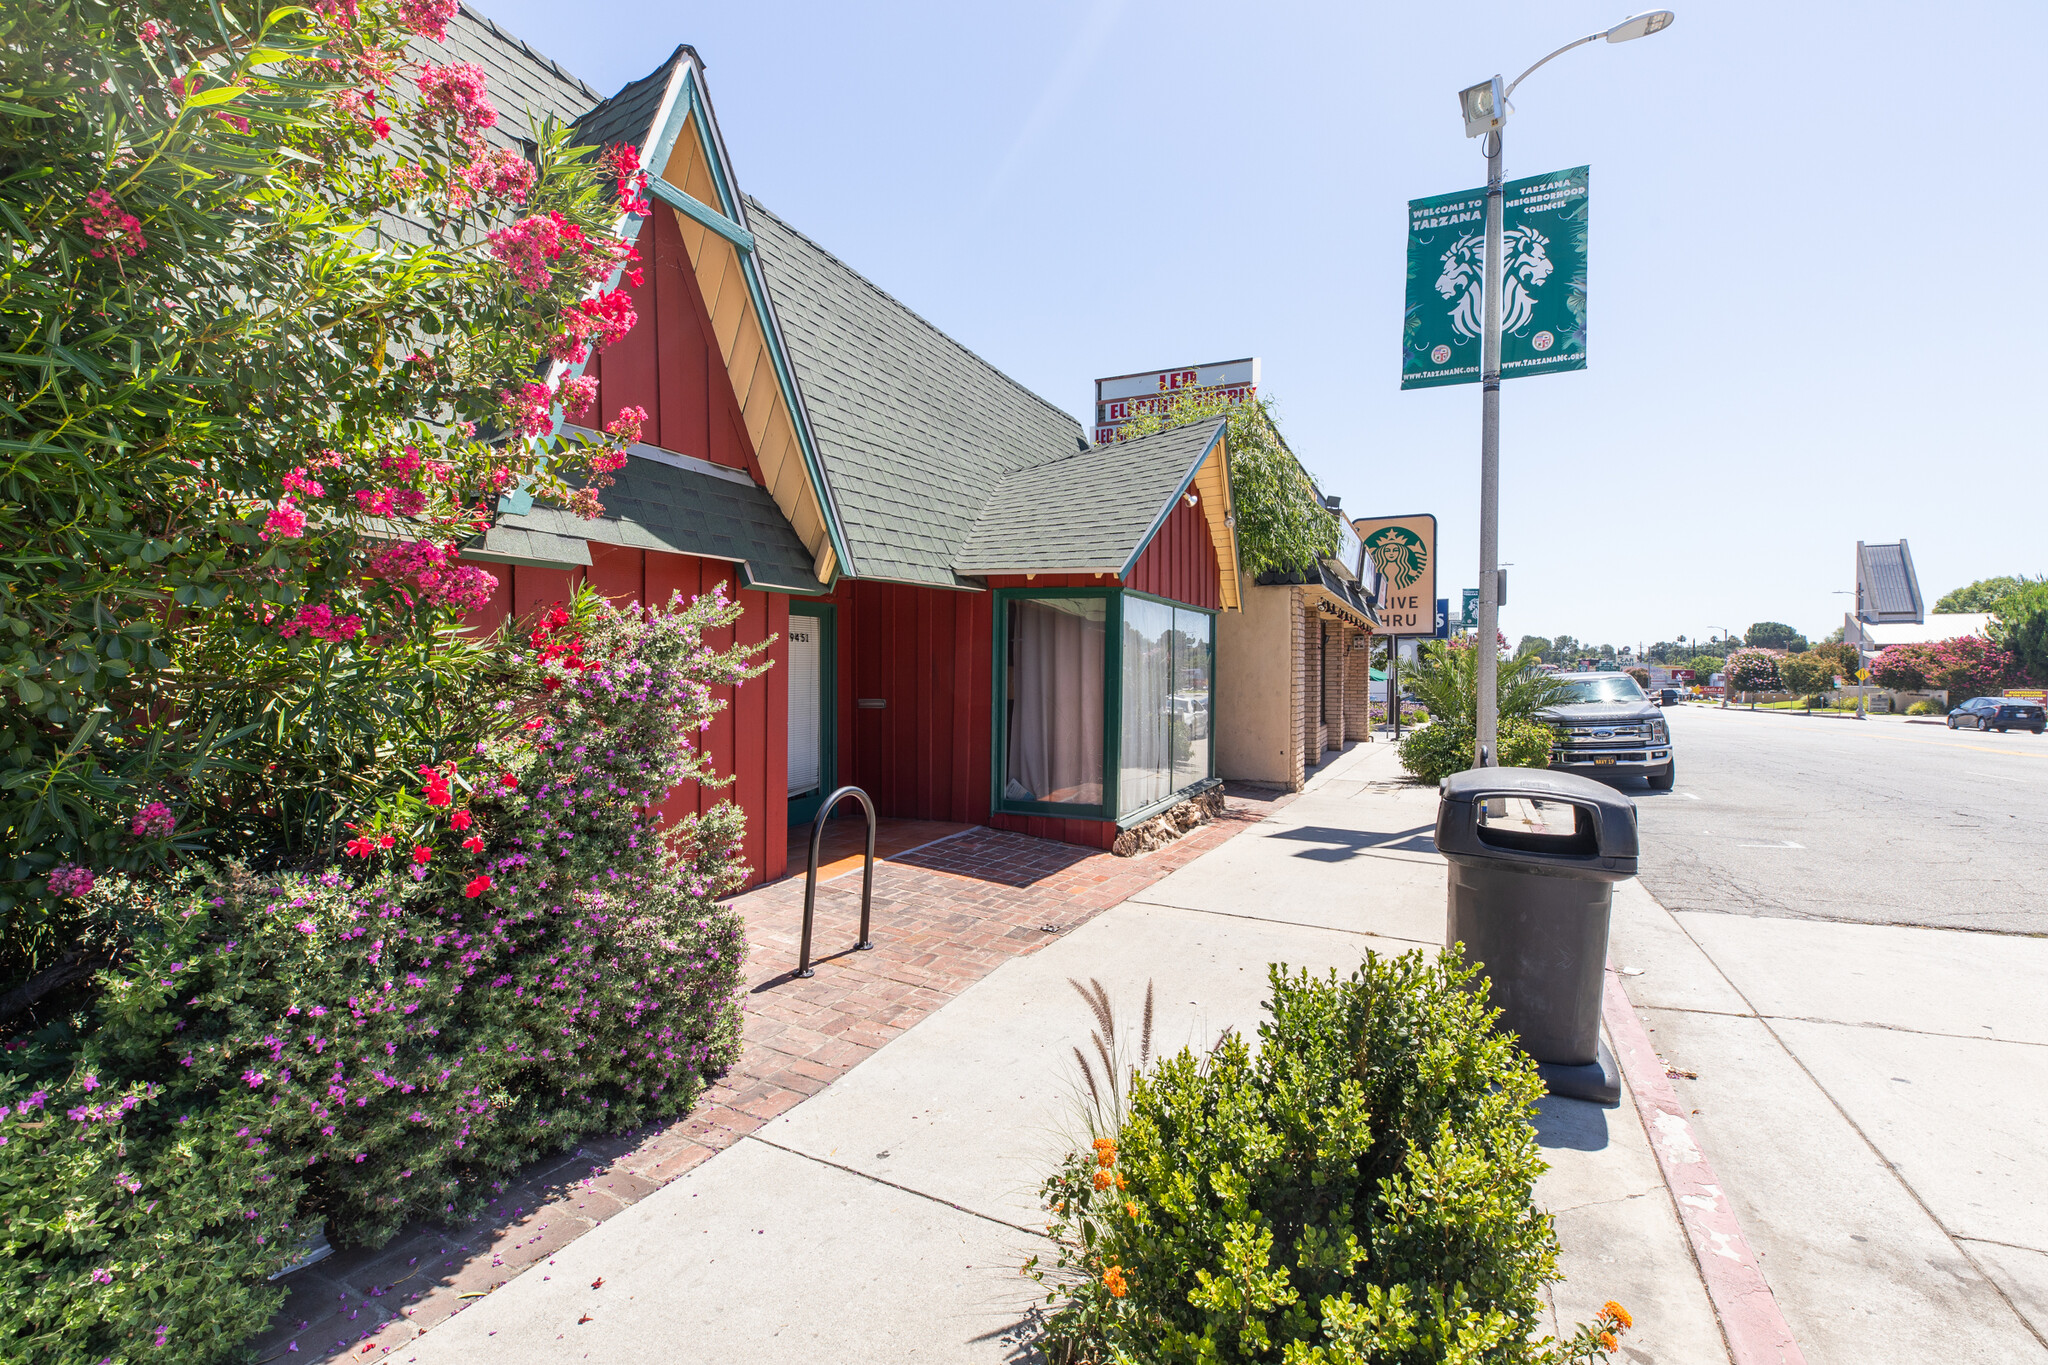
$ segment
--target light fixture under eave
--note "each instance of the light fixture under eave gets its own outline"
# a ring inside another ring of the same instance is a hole
[[[1604,37],[1608,43],[1623,42],[1657,33],[1670,25],[1675,20],[1675,14],[1669,10],[1656,10],[1630,16],[1606,31]]]

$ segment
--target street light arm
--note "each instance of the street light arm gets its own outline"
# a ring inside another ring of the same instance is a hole
[[[1533,72],[1557,57],[1580,46],[1602,39],[1605,35],[1604,31],[1577,39],[1556,50],[1543,58],[1526,70],[1505,88],[1504,97],[1511,96],[1514,90]]]

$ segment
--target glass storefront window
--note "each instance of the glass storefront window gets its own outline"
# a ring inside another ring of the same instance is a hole
[[[1172,791],[1179,791],[1211,775],[1212,718],[1213,618],[1205,613],[1175,608],[1174,614],[1174,691],[1171,699],[1174,728],[1172,738]]]
[[[1204,613],[1127,595],[1123,600],[1120,719],[1121,743],[1117,815],[1124,816],[1157,803],[1210,775],[1211,720],[1212,618]]]
[[[1005,760],[1002,789],[1004,800],[1101,807],[1104,800],[1104,714],[1106,597],[1066,598],[1015,598],[1008,603],[1005,696],[1007,708]]]
[[[1173,649],[1175,611],[1170,605],[1127,596],[1123,602],[1120,709],[1120,765],[1117,815],[1124,815],[1163,800],[1173,789],[1172,780],[1174,662]]]

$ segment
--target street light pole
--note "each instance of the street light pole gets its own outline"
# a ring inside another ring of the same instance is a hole
[[[1501,348],[1500,305],[1502,289],[1504,219],[1502,129],[1496,128],[1487,134],[1487,202],[1485,267],[1483,286],[1481,504],[1477,660],[1477,765],[1498,765],[1498,535],[1500,354]]]
[[[1603,38],[1613,44],[1659,32],[1673,21],[1670,10],[1658,10],[1628,17],[1612,28],[1574,40],[1541,59],[1504,87],[1499,77],[1461,92],[1460,101],[1468,137],[1484,132],[1487,164],[1486,244],[1482,304],[1483,329],[1481,367],[1482,409],[1480,549],[1476,685],[1476,762],[1479,767],[1498,765],[1499,578],[1498,545],[1499,455],[1499,403],[1504,222],[1502,134],[1510,108],[1506,98],[1533,72],[1562,53]]]

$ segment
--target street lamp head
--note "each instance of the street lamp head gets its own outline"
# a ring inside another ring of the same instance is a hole
[[[1655,10],[1628,17],[1605,32],[1604,37],[1608,43],[1618,43],[1658,33],[1671,24],[1676,17],[1671,10]]]
[[[1491,79],[1461,91],[1459,98],[1467,137],[1475,137],[1503,127],[1507,107],[1501,78],[1497,75]]]

